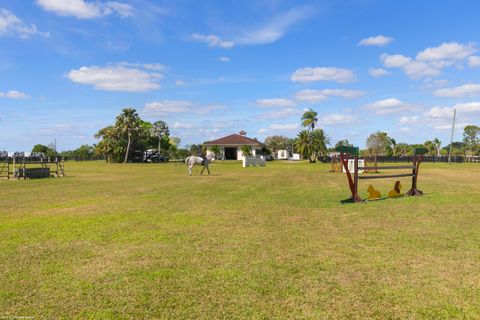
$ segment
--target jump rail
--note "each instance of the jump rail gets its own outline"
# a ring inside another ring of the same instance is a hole
[[[419,168],[424,156],[427,152],[427,148],[415,148],[412,161],[412,165],[404,166],[387,166],[377,167],[377,169],[389,170],[390,169],[412,169],[412,173],[368,176],[358,176],[359,170],[374,169],[374,167],[359,167],[358,164],[359,148],[357,147],[340,146],[336,148],[336,151],[340,152],[340,158],[345,170],[351,193],[351,197],[341,202],[353,202],[358,203],[364,201],[358,194],[358,186],[359,180],[368,179],[376,179],[400,177],[412,177],[412,184],[410,190],[405,194],[408,196],[419,196],[423,195],[423,192],[417,189],[417,181],[419,170]],[[354,157],[354,169],[353,178],[348,167],[348,160],[350,156]]]

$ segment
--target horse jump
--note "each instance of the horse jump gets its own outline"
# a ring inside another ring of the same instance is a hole
[[[201,174],[201,176],[206,168],[209,176],[210,174],[209,166],[210,162],[214,160],[215,154],[211,153],[207,155],[205,159],[201,157],[195,156],[186,157],[185,162],[188,167],[188,172],[191,177],[192,173],[192,169],[194,165],[203,165],[203,167],[200,174]]]
[[[417,189],[417,181],[419,172],[419,168],[424,156],[427,152],[427,148],[415,148],[412,163],[412,165],[400,166],[387,166],[377,167],[359,166],[358,160],[359,148],[357,147],[340,146],[336,148],[336,151],[340,152],[340,158],[344,168],[345,168],[351,194],[351,197],[341,202],[364,202],[358,194],[358,181],[364,179],[375,179],[401,177],[412,177],[412,184],[410,190],[404,195],[409,196],[419,196],[424,195],[422,191]],[[407,173],[386,175],[364,176],[358,176],[359,170],[371,170],[374,169],[411,169],[412,173]],[[350,156],[354,156],[354,167],[353,178],[348,168],[348,161]],[[400,192],[400,182],[398,186],[398,195]]]

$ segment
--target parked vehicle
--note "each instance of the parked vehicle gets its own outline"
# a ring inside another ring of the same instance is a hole
[[[156,149],[149,149],[145,151],[143,157],[143,162],[167,162],[169,161],[168,157],[164,157],[163,155],[160,155]]]

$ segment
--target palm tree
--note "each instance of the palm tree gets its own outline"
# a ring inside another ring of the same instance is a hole
[[[127,135],[127,145],[125,153],[125,157],[123,162],[125,163],[127,162],[131,144],[132,136],[135,131],[139,129],[140,119],[135,109],[131,108],[124,108],[119,116],[117,116],[115,125],[123,135]]]
[[[302,154],[304,158],[308,158],[311,163],[312,161],[311,157],[312,153],[312,148],[310,131],[309,133],[307,130],[302,130],[302,131],[298,133],[297,138],[294,143],[295,148],[298,152]]]
[[[318,117],[317,119],[318,114],[317,112],[310,108],[308,111],[304,112],[304,113],[301,119],[302,121],[302,126],[304,127],[308,127],[309,131],[313,131],[315,128],[318,121]]]
[[[330,144],[330,140],[329,138],[322,129],[316,129],[310,133],[311,135],[311,143],[313,155],[314,163],[317,158],[317,155],[325,155],[327,152],[327,144]]]
[[[397,156],[397,143],[395,139],[394,138],[390,138],[390,142],[392,146],[392,154],[393,156]]]
[[[243,156],[247,157],[252,155],[252,147],[247,145],[242,145],[244,146],[240,146],[242,147],[240,148],[243,155]]]

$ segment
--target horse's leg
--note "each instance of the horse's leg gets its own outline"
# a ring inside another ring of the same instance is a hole
[[[190,177],[192,174],[192,169],[193,165],[191,164],[189,164],[188,169]]]

